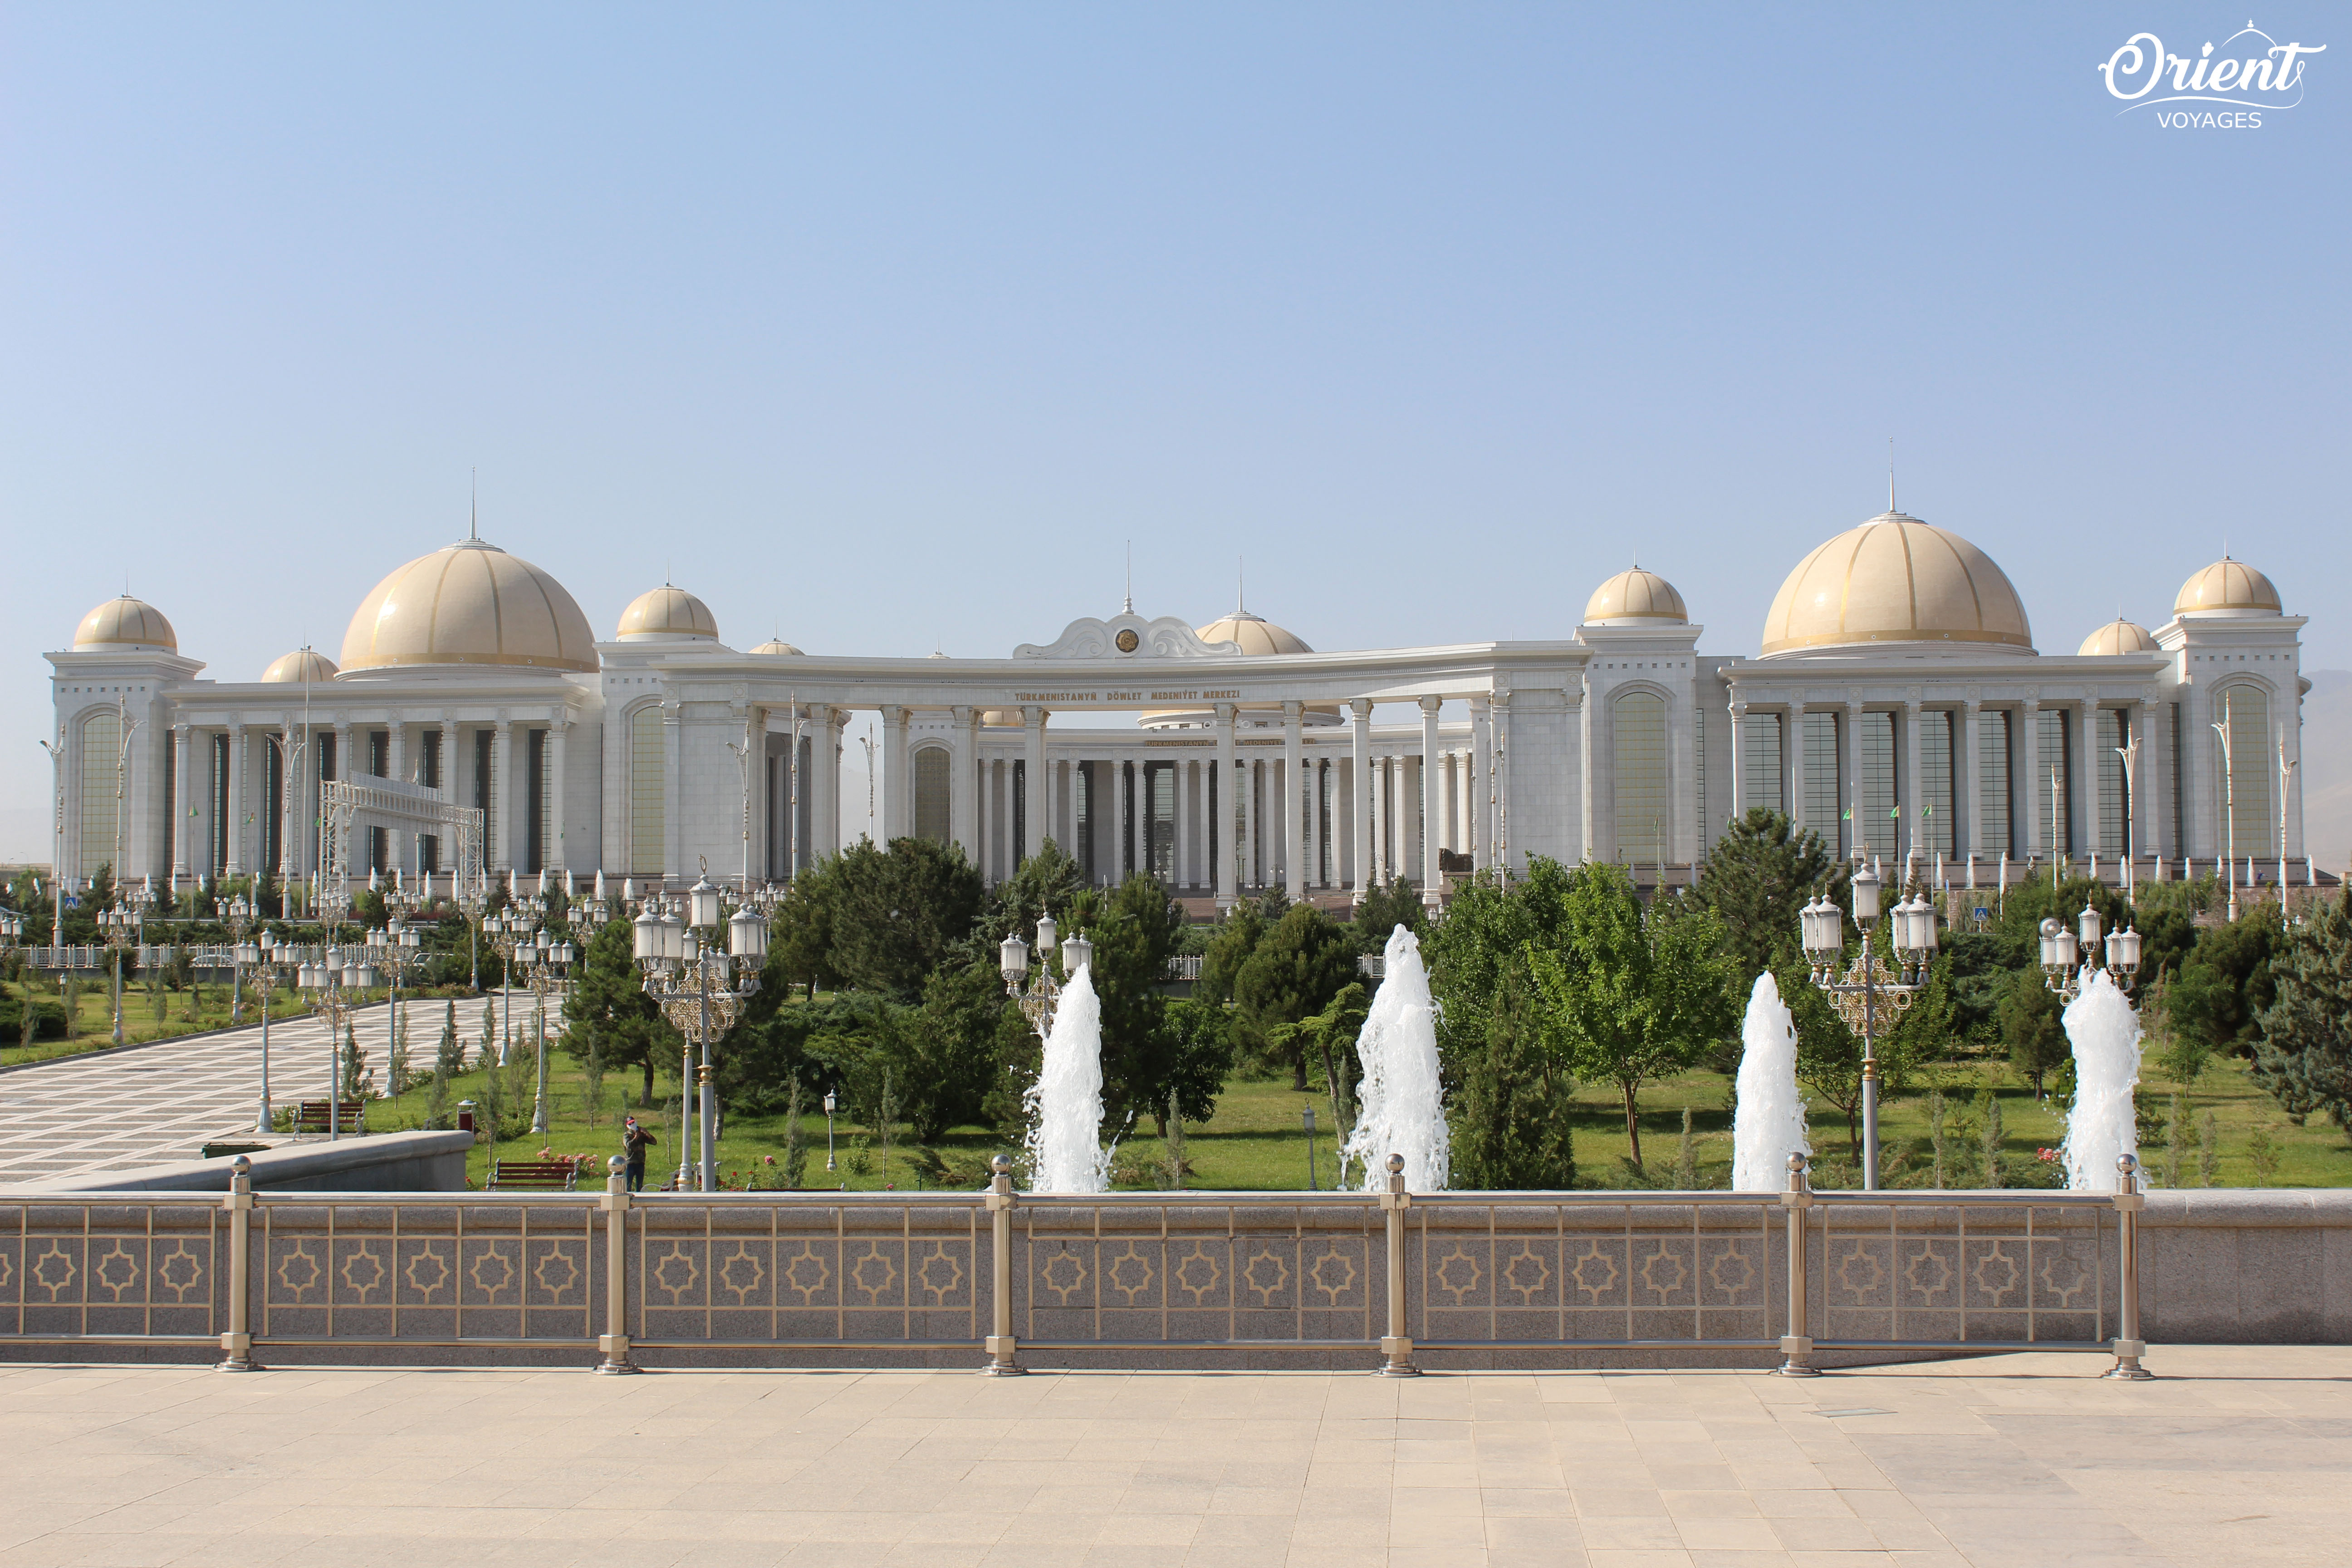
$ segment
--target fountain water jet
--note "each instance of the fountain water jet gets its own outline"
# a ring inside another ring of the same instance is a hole
[[[1024,1094],[1030,1126],[1025,1139],[1033,1192],[1059,1194],[1096,1194],[1107,1191],[1112,1150],[1101,1145],[1100,1130],[1103,1114],[1099,998],[1092,986],[1090,965],[1078,968],[1060,991],[1050,1034],[1045,1038],[1038,1079]]]
[[[1797,1089],[1797,1036],[1790,1012],[1780,996],[1775,977],[1768,971],[1757,977],[1743,1024],[1743,1053],[1738,1074],[1732,1189],[1740,1192],[1778,1192],[1785,1185],[1788,1156],[1794,1152],[1811,1154],[1804,1104]]]
[[[1385,949],[1383,978],[1359,1037],[1360,1113],[1341,1153],[1342,1173],[1351,1161],[1362,1169],[1361,1191],[1386,1191],[1388,1154],[1402,1155],[1407,1190],[1427,1192],[1445,1190],[1450,1177],[1449,1132],[1444,1120],[1434,1025],[1435,1012],[1417,939],[1402,924],[1394,929]]]
[[[2105,1192],[2117,1191],[2117,1157],[2137,1152],[2137,1128],[2133,1095],[2139,1073],[2141,1032],[2137,1016],[2123,992],[2104,970],[2086,966],[2081,973],[2079,995],[2065,1007],[2062,1022],[2072,1045],[2075,1068],[2075,1092],[2063,1150],[2071,1189]]]

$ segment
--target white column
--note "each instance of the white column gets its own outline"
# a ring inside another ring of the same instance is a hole
[[[1304,899],[1307,886],[1307,829],[1302,792],[1304,777],[1303,701],[1287,699],[1282,703],[1285,727],[1282,794],[1282,826],[1285,859],[1285,891],[1293,901]]]
[[[173,725],[173,761],[174,784],[169,846],[171,876],[175,889],[179,879],[189,874],[186,848],[186,825],[190,819],[189,729],[184,722]]]
[[[1032,705],[1023,707],[1026,752],[1024,784],[1024,828],[1020,847],[1014,858],[1015,864],[1038,851],[1044,837],[1047,793],[1045,785],[1045,730],[1047,712],[1044,707]]]
[[[1216,760],[1214,784],[1216,798],[1213,810],[1204,813],[1204,849],[1213,860],[1211,879],[1219,913],[1230,910],[1234,900],[1235,740],[1234,735],[1235,706],[1221,701],[1214,706]],[[1204,789],[1203,802],[1208,803],[1209,794]]]
[[[2157,704],[2152,699],[2141,698],[2132,709],[2132,735],[2137,742],[2129,805],[2135,839],[2133,846],[2138,857],[2154,858],[2163,853],[2159,810],[2165,771],[2162,761],[2163,753],[2157,733]]]
[[[2042,752],[2038,699],[2027,698],[2017,710],[2018,732],[2011,737],[2012,818],[2022,816],[2025,827],[2020,840],[2028,858],[2038,858],[2046,849],[2049,824],[2042,795],[2047,784],[2047,765]],[[2021,763],[2023,788],[2015,785]]]
[[[1735,822],[1744,817],[1748,807],[1748,791],[1746,731],[1748,704],[1735,697],[1729,704],[1730,728],[1731,779],[1730,818]]]
[[[1981,712],[1979,701],[1970,699],[1962,707],[1962,775],[1953,793],[1957,803],[1954,832],[1956,855],[1965,855],[1971,865],[1986,847],[1982,844],[1981,735]]]
[[[995,811],[993,762],[980,758],[972,770],[977,817],[978,856],[977,862],[984,886],[993,886],[997,879],[994,844]]]
[[[1473,738],[1473,783],[1471,846],[1476,868],[1486,869],[1493,863],[1495,826],[1493,816],[1493,775],[1492,717],[1488,699],[1475,695],[1470,700]]]
[[[227,726],[228,762],[226,862],[224,874],[237,875],[244,870],[246,798],[245,782],[246,734],[243,724],[232,722]]]
[[[546,863],[550,870],[558,878],[568,897],[571,889],[570,866],[566,844],[566,814],[565,810],[567,737],[570,721],[561,713],[551,718],[548,727],[543,762],[547,779],[549,849]]]
[[[889,841],[908,836],[911,830],[910,754],[908,731],[908,710],[895,703],[882,708],[882,742],[878,763],[882,769],[880,831],[886,847]]]
[[[1190,820],[1192,763],[1181,756],[1175,764],[1172,885],[1180,889],[1191,885],[1190,866],[1191,832]]]
[[[1328,840],[1328,806],[1325,795],[1327,777],[1324,760],[1309,756],[1305,764],[1306,805],[1307,818],[1306,836],[1307,860],[1306,875],[1309,888],[1328,886],[1328,868],[1324,858],[1324,847]]]
[[[1904,829],[1900,842],[1907,857],[1916,859],[1922,856],[1925,848],[1921,836],[1924,808],[1927,804],[1921,783],[1922,748],[1921,737],[1922,708],[1920,700],[1906,699],[1903,709],[1903,771],[1898,791]]]
[[[2103,851],[2098,798],[2097,701],[2095,693],[2083,698],[2077,706],[2076,734],[2073,750],[2076,761],[2069,767],[2069,814],[2074,842],[2080,846],[2085,857]]]
[[[1124,880],[1134,869],[1135,815],[1128,762],[1124,757],[1113,757],[1107,762],[1110,783],[1113,827],[1111,885],[1115,887]]]
[[[1423,715],[1421,772],[1421,862],[1423,869],[1424,905],[1433,909],[1440,905],[1444,881],[1439,860],[1444,816],[1438,772],[1439,711],[1443,699],[1435,695],[1425,695],[1419,699]]]
[[[1237,846],[1240,852],[1239,883],[1245,889],[1259,886],[1258,801],[1259,776],[1255,760],[1244,758],[1238,764],[1237,786],[1240,791],[1241,822],[1237,833]]]
[[[1370,885],[1380,886],[1389,881],[1392,862],[1390,838],[1391,794],[1391,789],[1390,759],[1383,755],[1371,760],[1370,767],[1368,818],[1370,834],[1369,874]]]
[[[1374,862],[1371,849],[1373,819],[1371,761],[1370,752],[1371,700],[1355,698],[1349,704],[1352,718],[1349,792],[1350,801],[1351,881],[1357,902],[1360,903],[1369,885]]]

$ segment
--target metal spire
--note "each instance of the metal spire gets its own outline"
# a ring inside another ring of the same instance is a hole
[[[469,469],[469,542],[478,542],[478,471],[477,468]]]

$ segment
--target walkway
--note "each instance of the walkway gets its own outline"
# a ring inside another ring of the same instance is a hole
[[[66,1058],[0,1075],[0,1186],[59,1175],[195,1158],[204,1142],[253,1131],[260,1089],[261,1030],[258,1026],[106,1054]],[[272,1097],[278,1105],[327,1098],[334,1073],[323,1024],[307,1015],[270,1025],[270,1068]],[[389,1008],[380,1004],[353,1014],[357,1037],[380,1086],[384,1080]],[[412,1058],[428,1068],[439,1037],[444,1004],[418,1003],[408,1016]],[[462,1022],[478,1027],[479,1005],[476,1003]]]
[[[539,1568],[850,1564],[1209,1565],[1354,1568],[1820,1568],[2340,1563],[2352,1510],[2352,1349],[2158,1348],[2158,1381],[2122,1385],[2093,1377],[2097,1357],[2011,1356],[1796,1382],[1749,1373],[1475,1374],[1390,1383],[1363,1375],[1069,1373],[997,1381],[969,1374],[692,1373],[606,1379],[582,1373],[287,1371],[237,1377],[189,1369],[0,1367],[0,1429],[11,1433],[11,1485],[0,1501],[0,1565],[529,1563]]]

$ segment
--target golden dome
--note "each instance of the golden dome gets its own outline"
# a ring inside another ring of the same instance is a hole
[[[2276,588],[2265,574],[2226,556],[2189,578],[2180,588],[2173,606],[2176,616],[2232,614],[2281,614],[2283,606]]]
[[[2018,595],[2003,571],[1987,555],[1958,535],[1892,510],[1845,532],[1812,551],[1784,581],[1768,614],[1761,650],[1763,656],[1838,647],[1893,643],[1991,646],[2032,652],[2030,626]]]
[[[592,630],[575,601],[555,579],[532,564],[478,540],[467,540],[412,561],[383,578],[362,602],[347,629],[340,663],[344,676],[368,669],[435,666],[527,668],[593,673],[599,669]]]
[[[626,607],[616,628],[616,641],[692,640],[717,640],[718,631],[714,616],[698,597],[667,584],[640,595]]]
[[[1637,566],[1607,579],[1591,595],[1584,611],[1583,624],[1604,626],[1660,622],[1686,623],[1688,618],[1682,596],[1664,578]]]
[[[2157,643],[2146,628],[2119,616],[2116,620],[2095,630],[2083,643],[2078,650],[2079,656],[2113,656],[2159,652]]]
[[[1312,653],[1312,649],[1294,633],[1238,607],[1234,612],[1196,629],[1196,635],[1205,643],[1233,642],[1238,644],[1244,655],[1259,656]]]
[[[74,636],[73,651],[149,651],[177,652],[176,634],[166,617],[154,607],[126,594],[93,608],[81,620]]]
[[[263,683],[306,682],[324,682],[331,679],[338,672],[335,664],[306,645],[301,648],[282,656],[268,666],[260,679]]]
[[[779,638],[772,638],[748,650],[753,655],[781,656],[803,656],[803,650]]]

